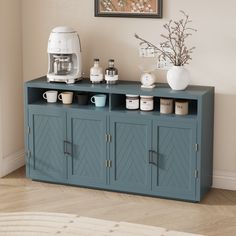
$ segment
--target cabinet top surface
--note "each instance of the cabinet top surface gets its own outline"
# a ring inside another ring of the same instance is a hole
[[[188,86],[187,90],[181,91],[175,91],[170,88],[168,84],[162,83],[157,83],[155,89],[147,89],[141,88],[141,82],[125,81],[120,81],[114,85],[108,85],[104,83],[100,84],[92,84],[88,79],[84,79],[79,81],[74,84],[56,83],[48,83],[46,77],[46,76],[36,79],[32,80],[25,83],[27,87],[32,88],[39,88],[61,90],[79,91],[92,92],[102,93],[119,94],[131,94],[144,95],[172,97],[176,98],[197,99],[210,91],[214,91],[214,87],[204,86]]]

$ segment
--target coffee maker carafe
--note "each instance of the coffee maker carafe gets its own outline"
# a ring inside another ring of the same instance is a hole
[[[70,55],[53,55],[54,62],[53,64],[54,74],[57,75],[67,75],[71,73],[72,71],[72,59]]]
[[[74,29],[69,27],[65,27],[57,27],[53,29],[50,35],[48,45],[48,71],[47,78],[48,82],[65,82],[69,84],[74,83],[78,80],[82,79],[82,72],[81,51],[81,47],[80,40],[78,35]]]

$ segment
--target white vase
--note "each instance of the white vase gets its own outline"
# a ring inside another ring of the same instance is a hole
[[[167,73],[167,81],[172,90],[182,90],[186,89],[189,84],[190,80],[190,74],[188,70],[183,66],[173,66]]]

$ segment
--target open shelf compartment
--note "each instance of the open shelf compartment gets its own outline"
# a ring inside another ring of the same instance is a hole
[[[26,88],[28,89],[27,93],[28,95],[27,97],[27,101],[26,101],[28,105],[43,105],[49,107],[60,108],[69,108],[89,110],[109,110],[110,97],[108,93],[98,93],[92,92],[74,91],[70,91],[73,92],[73,100],[72,104],[65,105],[58,98],[56,103],[49,103],[43,98],[43,94],[49,89],[39,88]],[[105,94],[106,96],[106,103],[105,107],[97,107],[91,102],[91,98],[95,95],[98,95],[96,94]],[[85,104],[81,104],[77,95],[81,95],[82,94],[87,96],[87,103]],[[58,91],[58,95],[63,92],[69,91],[71,90],[56,90]]]
[[[198,100],[172,98],[170,99],[173,99],[173,113],[169,114],[164,114],[160,113],[160,99],[165,97],[160,97],[154,96],[154,107],[153,111],[141,111],[140,108],[136,110],[131,110],[126,108],[126,95],[124,94],[111,94],[110,97],[110,110],[114,112],[118,112],[130,114],[152,115],[156,116],[156,115],[160,116],[179,117],[183,117],[196,118],[198,114]],[[178,100],[183,100],[188,101],[189,106],[188,104],[189,111],[188,115],[176,115],[175,112],[175,101],[177,101]]]

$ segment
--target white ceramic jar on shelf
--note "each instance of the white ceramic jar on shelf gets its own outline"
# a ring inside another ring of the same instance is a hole
[[[176,100],[175,105],[175,114],[178,115],[188,115],[189,112],[188,111],[189,102],[186,100]]]
[[[126,97],[126,109],[131,110],[135,110],[139,109],[139,95],[135,95],[127,94]]]
[[[163,114],[171,114],[173,111],[173,99],[167,98],[161,98],[160,101],[160,113]]]
[[[154,97],[152,96],[140,96],[141,100],[140,98],[140,110],[145,111],[152,111],[154,108]]]

